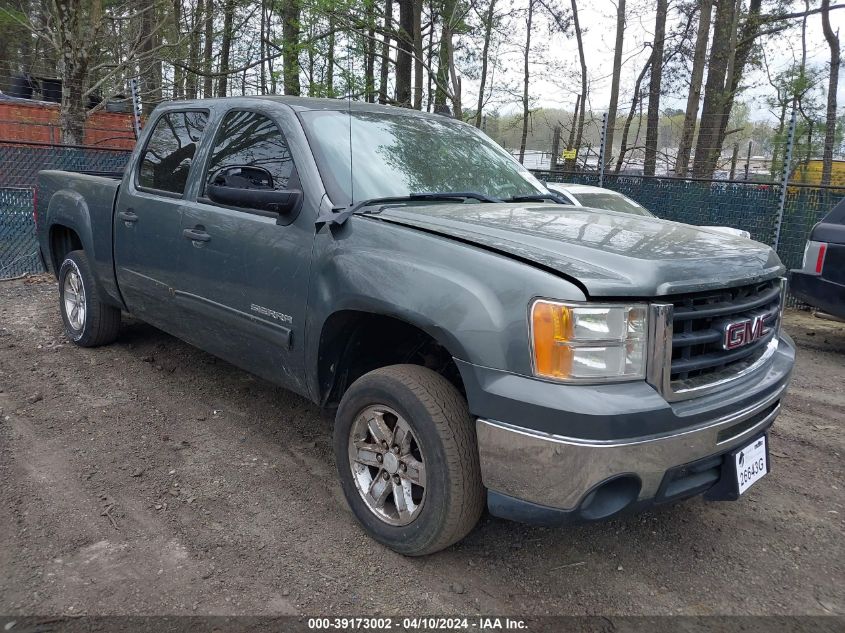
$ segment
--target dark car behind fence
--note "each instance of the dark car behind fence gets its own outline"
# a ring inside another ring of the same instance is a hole
[[[777,231],[782,187],[778,184],[716,180],[702,180],[606,174],[603,179],[603,186],[631,197],[661,218],[697,225],[721,225],[747,230],[758,241],[774,245],[777,234],[777,250],[787,269],[800,266],[806,239],[814,224],[845,196],[845,188],[790,185],[787,189],[779,236]],[[0,141],[0,279],[44,271],[38,254],[33,213],[34,190],[38,171],[48,169],[94,172],[115,172],[123,169],[131,154],[125,150],[90,147],[74,147]],[[535,171],[535,175],[547,181],[599,185],[599,174]]]

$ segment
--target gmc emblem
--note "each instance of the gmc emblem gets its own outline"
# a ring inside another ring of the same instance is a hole
[[[728,323],[724,326],[724,338],[721,346],[726,350],[732,350],[749,344],[759,339],[766,333],[765,322],[765,317],[760,315],[740,321]]]

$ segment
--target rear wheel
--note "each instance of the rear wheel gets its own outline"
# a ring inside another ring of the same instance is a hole
[[[92,347],[111,343],[117,338],[121,317],[120,310],[101,301],[85,251],[77,250],[67,254],[59,269],[59,283],[60,309],[66,335],[74,343],[83,347]]]
[[[460,540],[476,525],[484,506],[484,492],[481,480],[474,424],[465,400],[453,385],[440,375],[426,368],[412,365],[395,365],[370,372],[356,381],[345,393],[337,413],[334,441],[335,456],[344,494],[355,516],[373,538],[400,553],[415,556],[436,552]]]

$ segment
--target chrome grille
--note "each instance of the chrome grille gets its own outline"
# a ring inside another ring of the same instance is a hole
[[[649,381],[669,399],[681,399],[701,394],[749,372],[773,354],[776,348],[784,288],[782,279],[771,279],[763,282],[725,289],[668,297],[667,303],[653,305],[653,363],[649,369]],[[725,349],[726,325],[757,318],[763,321],[762,337],[733,349]]]
[[[671,375],[671,381],[682,381],[721,371],[731,364],[741,362],[760,353],[777,333],[780,310],[781,282],[777,279],[757,284],[682,297],[674,300]],[[741,321],[755,317],[762,317],[765,328],[763,336],[749,344],[730,350],[722,348],[725,335],[724,327],[726,323]]]

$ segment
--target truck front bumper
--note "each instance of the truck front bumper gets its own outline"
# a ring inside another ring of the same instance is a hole
[[[591,387],[555,384],[460,363],[472,412],[477,415],[477,432],[483,482],[488,490],[488,507],[493,515],[525,522],[551,524],[596,520],[652,505],[719,490],[719,498],[735,498],[724,486],[730,464],[727,455],[765,433],[778,414],[794,361],[794,346],[790,338],[782,334],[776,352],[765,367],[718,392],[685,401],[668,403],[647,383],[624,383]]]

